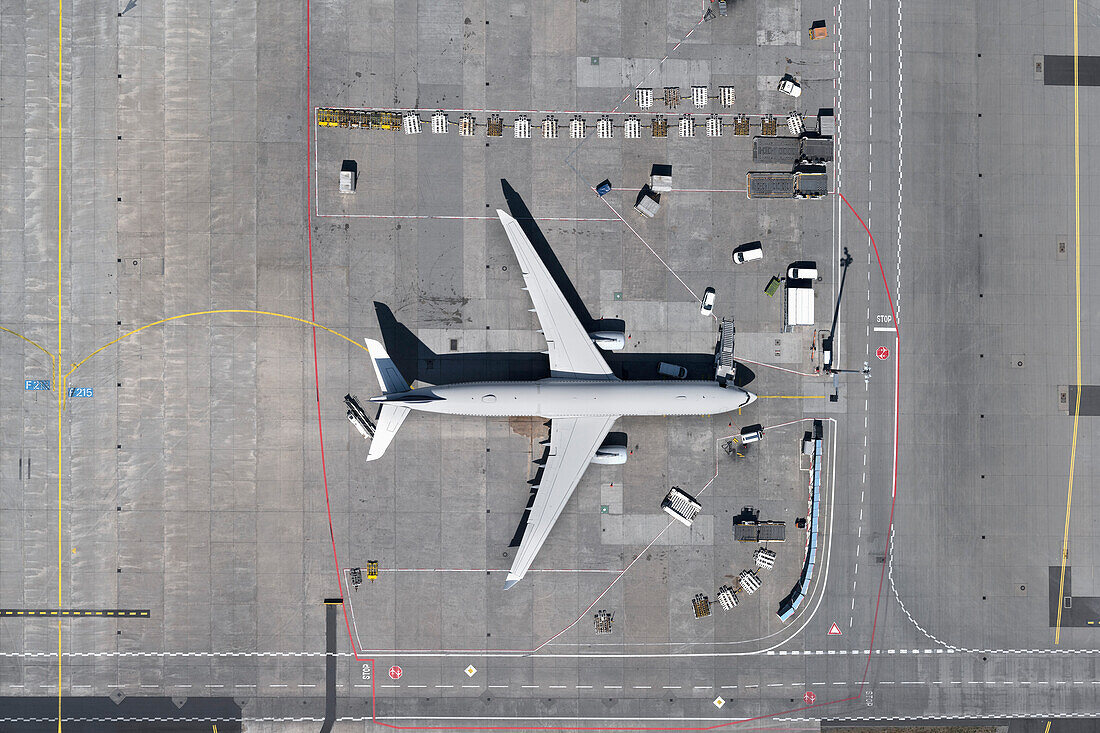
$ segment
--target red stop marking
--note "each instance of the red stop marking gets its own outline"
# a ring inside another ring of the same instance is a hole
[[[889,358],[890,352],[887,347],[879,347],[876,352],[876,356],[881,360],[885,360]]]
[[[400,666],[394,665],[389,668],[388,673],[391,679],[395,680],[399,679],[402,675],[402,670]]]
[[[815,692],[808,691],[803,694],[803,699],[806,703],[811,705],[815,702],[816,698]]]

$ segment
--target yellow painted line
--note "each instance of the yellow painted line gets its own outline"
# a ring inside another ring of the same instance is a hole
[[[1071,508],[1075,468],[1081,397],[1081,286],[1080,253],[1080,165],[1079,142],[1079,61],[1078,12],[1078,0],[1073,0],[1074,91],[1074,161],[1075,195],[1075,304],[1076,346],[1075,375],[1077,391],[1075,402],[1065,519],[1062,552],[1056,624],[1055,644],[1060,644],[1060,637],[1064,592],[1065,571],[1068,558],[1068,548]]]
[[[1048,721],[1045,727],[1044,733],[1049,733],[1051,726],[1051,721]]]
[[[280,313],[248,309],[217,309],[176,315],[147,324],[120,336],[105,344],[78,362],[74,364],[65,376],[66,380],[73,372],[87,361],[100,353],[114,344],[149,328],[178,320],[197,316],[221,314],[242,314],[261,315],[290,320],[316,327],[333,334],[358,347],[364,351],[368,351],[365,345],[339,332],[315,322],[294,316]]]
[[[109,617],[133,617],[148,618],[151,614],[146,610],[131,611],[127,610],[95,610],[67,609],[5,609],[0,611],[0,615],[7,616],[30,617],[48,617],[52,616],[71,617],[90,617],[94,616]]]
[[[14,335],[37,348],[47,355],[50,359],[52,372],[54,368],[55,358],[54,354],[35,341],[13,330],[3,326],[0,326],[0,330]]]
[[[757,395],[757,399],[824,399],[826,395]]]

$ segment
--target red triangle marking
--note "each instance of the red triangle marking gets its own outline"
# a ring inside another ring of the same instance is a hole
[[[834,622],[827,633],[827,635],[843,635],[838,625]]]

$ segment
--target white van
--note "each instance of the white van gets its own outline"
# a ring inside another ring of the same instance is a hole
[[[733,262],[737,264],[742,264],[749,261],[762,259],[763,253],[761,241],[755,241],[738,247],[733,253]]]
[[[710,315],[714,307],[716,296],[716,292],[713,287],[708,287],[705,291],[700,303],[700,315]]]
[[[789,74],[785,74],[781,80],[778,86],[779,91],[792,97],[799,97],[803,91],[795,78]]]
[[[745,444],[753,443],[762,440],[765,432],[762,425],[758,424],[743,427],[740,432],[740,438],[742,443]]]
[[[687,375],[687,371],[685,367],[664,362],[659,362],[657,371],[659,375],[677,379],[685,379]]]
[[[807,279],[812,280],[816,280],[818,276],[818,271],[815,263],[809,263],[808,266],[802,267],[792,266],[788,268],[787,275],[787,280]]]

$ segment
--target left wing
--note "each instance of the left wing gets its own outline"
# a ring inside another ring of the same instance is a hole
[[[618,416],[601,417],[555,418],[551,421],[550,451],[520,545],[504,586],[506,590],[522,579],[534,560],[596,452]]]
[[[501,210],[497,210],[520,266],[526,288],[529,292],[544,335],[547,341],[551,373],[554,377],[614,380],[616,378],[555,282],[517,220]]]

